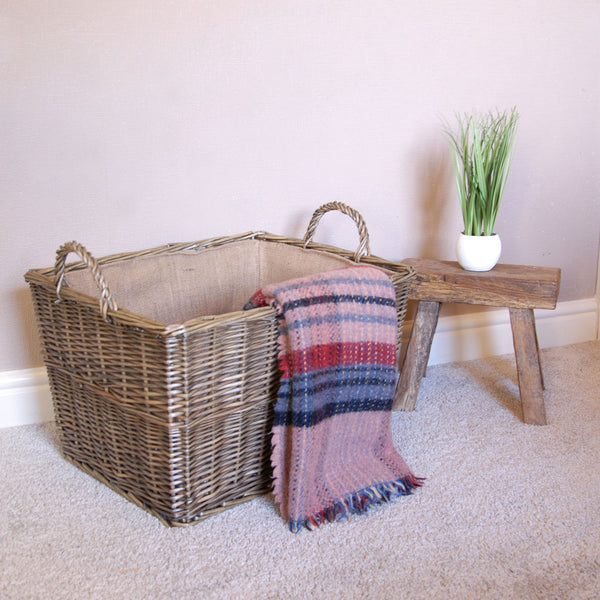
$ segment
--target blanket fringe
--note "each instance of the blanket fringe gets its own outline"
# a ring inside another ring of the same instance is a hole
[[[349,519],[351,515],[364,513],[373,507],[387,503],[401,496],[410,495],[413,490],[423,485],[424,478],[416,477],[411,473],[402,478],[394,481],[376,484],[347,495],[332,505],[315,514],[303,519],[290,520],[289,528],[292,533],[298,533],[303,527],[307,529],[312,530],[324,524]]]

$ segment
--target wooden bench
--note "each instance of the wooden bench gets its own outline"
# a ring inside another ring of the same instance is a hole
[[[417,275],[411,286],[409,299],[418,301],[413,327],[394,400],[394,409],[410,410],[414,408],[422,378],[426,368],[442,302],[462,303],[509,308],[523,416],[524,423],[546,425],[546,418],[543,394],[544,385],[533,308],[555,309],[560,283],[560,269],[556,268],[498,264],[489,272],[472,272],[464,270],[456,262],[409,258],[403,261],[416,269]]]

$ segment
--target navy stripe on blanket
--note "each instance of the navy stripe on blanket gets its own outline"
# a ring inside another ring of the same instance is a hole
[[[316,325],[345,322],[356,322],[365,324],[370,323],[374,323],[384,325],[397,325],[397,320],[396,316],[392,317],[386,317],[363,314],[346,314],[342,315],[336,314],[329,314],[324,316],[310,317],[303,319],[296,319],[291,322],[286,322],[282,327],[283,333],[304,327],[312,327]]]
[[[292,301],[283,303],[283,312],[315,305],[337,303],[355,303],[363,305],[371,304],[376,305],[395,307],[395,299],[391,298],[384,298],[376,296],[370,296],[354,294],[330,294],[326,295],[299,298]]]
[[[350,366],[341,366],[319,369],[306,373],[295,374],[290,379],[282,379],[278,394],[279,398],[291,398],[292,402],[281,412],[276,411],[274,424],[284,425],[305,426],[314,425],[333,414],[350,412],[390,410],[393,394],[397,379],[397,372],[395,366],[383,365],[366,365],[359,364]],[[331,406],[336,406],[339,408],[332,413]],[[277,403],[280,408],[287,405]],[[307,403],[311,410],[306,410]],[[305,402],[308,397],[310,402]]]
[[[276,411],[274,417],[273,426],[279,426],[310,427],[316,425],[326,419],[338,414],[349,413],[373,411],[389,411],[391,406],[390,401],[382,398],[375,401],[370,401],[368,408],[365,408],[363,401],[353,400],[329,403],[323,406],[319,410],[279,413]]]

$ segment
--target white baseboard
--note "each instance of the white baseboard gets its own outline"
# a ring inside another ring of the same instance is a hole
[[[490,356],[513,353],[512,333],[508,308],[490,311],[440,318],[433,341],[429,361],[430,365],[449,362],[468,360]],[[560,346],[598,339],[599,306],[596,298],[558,303],[556,310],[534,310],[539,344],[541,348]]]
[[[486,312],[444,317],[439,319],[431,350],[429,365],[481,358],[487,356],[513,353],[512,336],[508,309],[501,309]],[[15,371],[0,372],[0,428],[46,422],[53,420],[52,402],[45,368],[35,368]],[[540,347],[553,347],[598,339],[599,315],[599,301],[595,298],[559,303],[555,310],[535,310],[536,325]]]
[[[0,428],[46,422],[54,419],[50,390],[45,368],[34,368],[21,370],[0,372]]]

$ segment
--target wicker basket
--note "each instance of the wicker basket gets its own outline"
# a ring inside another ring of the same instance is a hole
[[[359,262],[377,266],[390,273],[397,293],[399,336],[413,268],[369,255],[367,230],[359,213],[340,203],[329,203],[316,210],[303,240],[255,232],[185,244],[173,244],[140,252],[119,254],[96,260],[80,245],[72,241],[58,249],[55,268],[29,270],[25,276],[32,293],[53,400],[62,453],[71,461],[169,525],[186,525],[270,490],[270,427],[278,383],[276,313],[270,306],[242,312],[241,308],[255,290],[270,283]],[[322,214],[337,209],[352,217],[359,227],[360,245],[355,253],[310,241]],[[69,252],[76,252],[82,261],[64,266]]]

